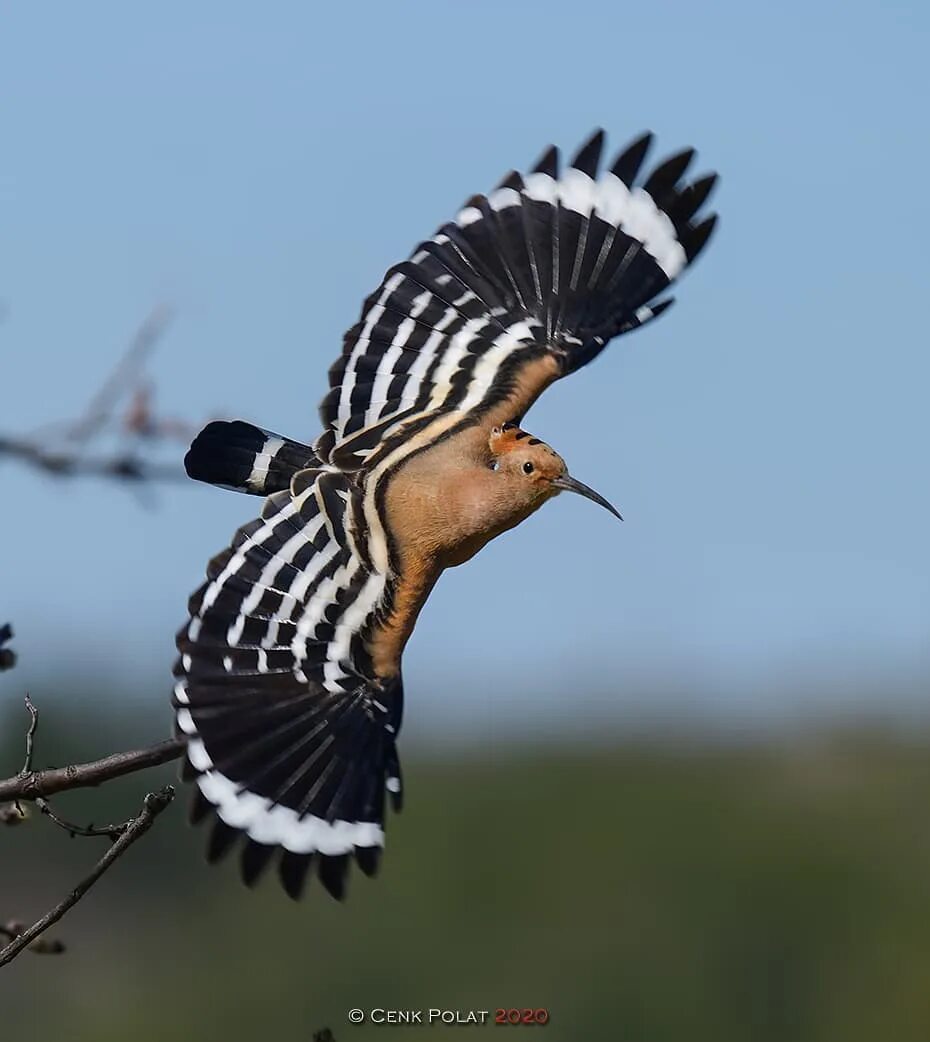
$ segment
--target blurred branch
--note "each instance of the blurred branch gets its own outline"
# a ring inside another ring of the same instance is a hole
[[[157,483],[187,480],[179,466],[145,460],[138,453],[139,442],[189,441],[196,431],[196,425],[174,418],[158,416],[154,410],[152,387],[143,380],[142,369],[173,318],[173,311],[166,306],[159,306],[152,311],[141,324],[118,363],[77,419],[44,426],[28,435],[0,434],[0,458],[7,456],[54,476],[93,476],[133,483]],[[116,430],[123,444],[112,453],[91,454],[86,447],[109,427]],[[117,416],[117,406],[128,397],[128,402],[121,416]]]
[[[73,441],[84,442],[101,430],[110,419],[121,396],[128,388],[138,383],[143,366],[172,320],[173,312],[169,307],[162,305],[154,309],[141,324],[132,339],[125,353],[88,405],[83,416],[70,427],[68,435]]]
[[[48,473],[60,476],[97,476],[129,481],[187,481],[184,472],[174,465],[148,463],[130,454],[117,454],[111,457],[87,457],[43,447],[30,441],[0,435],[0,456],[5,455],[22,460]]]
[[[0,952],[0,967],[9,963],[24,950],[30,947],[42,933],[61,919],[87,892],[127,849],[150,829],[159,814],[170,805],[174,797],[174,790],[170,785],[157,792],[146,794],[139,815],[127,822],[124,830],[91,871],[63,900],[30,927],[21,932],[5,947]]]
[[[32,771],[32,767],[34,748],[34,739],[38,724],[39,714],[27,693],[24,700],[25,707],[30,715],[30,724],[27,730],[25,744],[26,747],[24,764],[19,775],[26,775]]]

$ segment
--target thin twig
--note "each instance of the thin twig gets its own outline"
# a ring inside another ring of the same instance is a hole
[[[132,824],[133,819],[110,825],[96,826],[92,823],[87,826],[81,826],[68,821],[62,818],[53,811],[48,801],[41,797],[37,797],[35,801],[36,807],[55,824],[67,832],[72,838],[76,836],[89,837],[106,837],[113,841],[117,840]]]
[[[23,766],[19,773],[20,778],[31,774],[33,760],[35,736],[38,724],[39,716],[38,710],[32,702],[27,692],[24,700],[26,708],[30,715],[30,724],[27,730],[25,741],[25,757]],[[18,801],[14,801],[14,805],[21,818],[26,818],[25,812]]]
[[[27,776],[32,770],[35,734],[38,726],[39,714],[38,710],[32,702],[28,693],[24,700],[25,706],[30,715],[30,724],[26,734],[26,747],[24,764],[20,772],[20,776]]]
[[[114,778],[163,764],[180,757],[185,749],[184,738],[173,738],[146,748],[113,754],[95,761],[38,771],[33,771],[0,781],[0,802],[20,799],[34,801],[39,797],[52,795],[58,792],[84,787],[95,786]]]
[[[21,933],[0,951],[0,967],[9,963],[46,930],[64,916],[129,847],[149,830],[157,817],[174,799],[174,790],[170,785],[155,793],[145,795],[141,812],[106,852],[86,877],[57,905],[29,928]]]

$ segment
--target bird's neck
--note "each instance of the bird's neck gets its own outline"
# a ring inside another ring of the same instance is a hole
[[[392,549],[393,571],[389,584],[390,593],[382,620],[368,641],[376,675],[387,677],[398,673],[401,653],[414,628],[419,612],[444,569],[469,561],[488,541],[520,522],[531,510],[514,512],[488,465],[487,434],[479,429],[466,430],[407,461],[387,481],[383,499],[383,519]]]
[[[487,430],[476,426],[465,429],[407,460],[389,480],[384,497],[386,524],[402,565],[408,559],[437,558],[443,568],[460,564],[469,559],[491,539],[521,521],[531,510],[523,511],[514,501],[506,485],[491,468],[492,458],[489,447]]]

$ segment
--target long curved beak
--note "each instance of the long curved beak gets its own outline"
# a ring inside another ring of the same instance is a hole
[[[623,520],[621,515],[605,498],[588,486],[568,475],[553,479],[552,484],[556,489],[574,492],[589,499],[605,508],[621,521]]]

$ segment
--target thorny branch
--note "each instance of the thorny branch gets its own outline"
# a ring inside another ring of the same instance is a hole
[[[113,778],[167,762],[181,755],[184,745],[181,739],[169,740],[148,748],[109,756],[97,761],[40,771],[33,768],[35,738],[39,721],[39,712],[27,694],[24,704],[31,717],[25,740],[26,750],[23,766],[18,775],[0,782],[0,800],[11,800],[8,804],[0,804],[0,824],[16,824],[27,817],[20,801],[32,801],[42,813],[72,836],[106,836],[113,844],[89,873],[62,901],[27,929],[22,922],[12,920],[0,925],[0,935],[9,938],[9,943],[0,950],[0,968],[26,949],[41,953],[57,953],[65,950],[62,941],[41,938],[42,933],[64,916],[131,845],[149,830],[157,817],[174,799],[174,789],[170,786],[145,796],[140,814],[121,823],[99,826],[80,826],[63,819],[53,811],[46,796],[62,791],[100,784]]]

